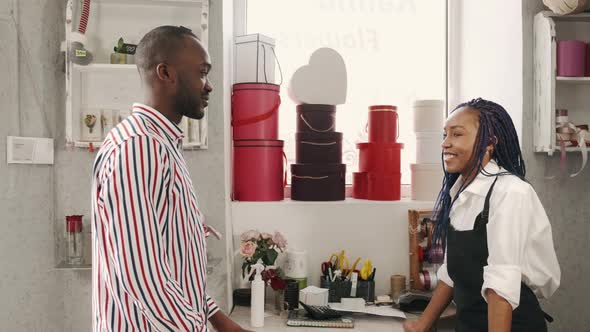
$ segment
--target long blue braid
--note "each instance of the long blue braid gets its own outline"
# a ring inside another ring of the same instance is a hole
[[[472,175],[474,171],[480,172],[486,176],[496,176],[512,174],[524,180],[526,171],[515,127],[507,111],[500,105],[484,99],[478,98],[458,105],[452,112],[467,107],[479,112],[479,126],[477,138],[473,148],[472,157],[468,165]],[[443,183],[436,202],[434,210],[435,227],[433,237],[434,243],[442,245],[443,250],[446,250],[446,244],[447,230],[449,226],[449,216],[452,205],[463,190],[473,182],[474,176],[466,183],[462,184],[455,196],[451,197],[450,191],[459,177],[460,173],[448,173],[445,168]],[[486,148],[490,143],[494,146],[491,158],[496,161],[498,165],[507,171],[496,174],[490,174],[483,170],[482,163],[486,152]]]

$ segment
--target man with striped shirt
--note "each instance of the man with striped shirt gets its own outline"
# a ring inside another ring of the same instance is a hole
[[[231,332],[245,331],[222,313],[206,291],[206,250],[204,226],[191,180],[181,149],[183,134],[177,125],[184,116],[195,119],[202,118],[212,89],[207,77],[211,64],[208,54],[196,36],[184,27],[162,26],[151,31],[143,37],[137,48],[136,61],[145,91],[145,104],[133,104],[133,113],[108,133],[95,160],[92,191],[93,271],[93,331],[208,331],[208,320],[217,331]]]

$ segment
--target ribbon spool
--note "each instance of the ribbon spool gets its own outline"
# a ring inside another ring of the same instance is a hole
[[[587,161],[587,140],[590,144],[590,135],[587,124],[578,126],[569,121],[568,110],[562,109],[558,109],[556,112],[556,140],[561,149],[560,166],[561,172],[564,173],[566,169],[566,147],[574,146],[578,146],[582,155],[582,165],[578,171],[570,175],[570,177],[574,177],[580,174],[585,168]]]
[[[442,246],[438,245],[439,246],[434,246],[429,249],[431,250],[428,250],[428,261],[433,264],[442,264],[444,260],[444,254],[442,248]]]
[[[438,278],[436,272],[427,270],[426,270],[419,272],[419,277],[421,282],[424,287],[425,290],[434,290],[436,287],[438,283]]]

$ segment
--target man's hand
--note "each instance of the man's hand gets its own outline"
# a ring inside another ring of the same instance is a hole
[[[227,315],[220,310],[212,316],[209,320],[212,325],[216,331],[221,332],[252,332],[241,327],[227,316]]]

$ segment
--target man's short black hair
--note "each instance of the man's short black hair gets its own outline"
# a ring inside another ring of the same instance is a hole
[[[137,48],[135,57],[137,66],[141,73],[151,70],[160,63],[169,62],[173,55],[183,48],[184,38],[188,36],[200,39],[189,29],[182,26],[159,26],[146,34],[140,41]]]

